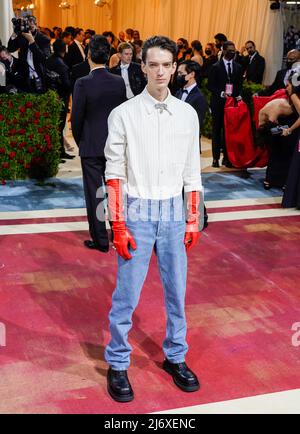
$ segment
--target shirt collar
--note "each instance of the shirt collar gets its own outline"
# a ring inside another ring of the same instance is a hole
[[[173,98],[169,88],[168,91],[168,95],[165,101],[159,101],[152,97],[148,91],[147,86],[142,93],[141,95],[148,114],[152,114],[155,110],[158,110],[154,107],[158,104],[166,104],[169,112],[172,112],[172,100]]]
[[[122,64],[121,62],[120,66],[121,70],[128,70],[130,66],[130,64]]]
[[[94,67],[96,68],[91,69],[90,73],[91,73],[96,70],[101,69],[106,69],[106,67],[100,66],[98,67]]]
[[[197,83],[192,84],[194,85],[188,86],[190,87],[183,89],[186,90],[188,93],[189,95],[193,89],[197,86]]]
[[[78,40],[74,39],[74,41],[77,45],[78,46],[82,48],[83,48],[83,46]]]
[[[225,66],[227,66],[229,62],[232,66],[233,64],[233,59],[231,60],[226,60],[224,57],[223,59]]]

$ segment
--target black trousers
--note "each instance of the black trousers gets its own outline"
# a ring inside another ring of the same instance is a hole
[[[211,107],[212,111],[212,144],[213,160],[219,160],[221,155],[222,149],[225,160],[228,160],[228,156],[227,153],[225,140],[224,123],[224,112],[225,104],[221,99],[220,103],[216,103]]]
[[[67,118],[67,114],[68,112],[67,107],[64,102],[64,105],[60,114],[60,123],[59,127],[60,135],[61,146],[60,151],[62,157],[65,153],[64,140],[64,130]]]
[[[104,185],[106,162],[105,157],[88,157],[86,158],[82,157],[81,160],[82,167],[84,188],[87,211],[90,235],[95,244],[105,248],[109,246],[109,240],[104,217],[104,194],[101,193],[101,189]]]

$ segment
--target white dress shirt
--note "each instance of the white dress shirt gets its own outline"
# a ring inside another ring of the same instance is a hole
[[[231,60],[229,61],[224,58],[223,59],[227,73],[228,77],[229,75],[229,69],[228,64],[230,64],[231,70],[231,76],[233,73],[233,60]]]
[[[121,66],[121,71],[122,77],[124,80],[126,88],[126,93],[127,99],[130,99],[134,97],[135,96],[131,88],[129,79],[129,75],[128,71],[130,64],[125,64],[125,65],[121,63],[120,68]]]
[[[83,58],[83,61],[85,61],[86,57],[85,52],[83,46],[79,41],[75,40],[74,41],[77,45],[80,51]]]
[[[111,114],[108,121],[109,133],[105,149],[105,156],[107,160],[106,173],[106,180],[119,179],[123,180],[125,193],[135,198],[158,200],[164,200],[181,195],[184,187],[185,192],[199,191],[203,190],[201,175],[201,170],[199,146],[199,123],[197,113],[191,106],[172,96],[169,90],[167,99],[162,103],[166,105],[166,110],[156,109],[155,104],[162,104],[153,98],[145,87],[143,93],[117,107]]]
[[[197,83],[194,83],[194,84],[188,87],[183,89],[183,94],[181,100],[185,102],[188,97],[190,93],[197,85]]]

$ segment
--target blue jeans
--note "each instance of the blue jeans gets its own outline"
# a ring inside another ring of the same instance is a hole
[[[111,340],[105,352],[105,359],[112,369],[119,371],[128,369],[130,365],[130,356],[132,349],[128,342],[128,335],[132,327],[132,317],[140,298],[141,291],[147,275],[152,254],[154,248],[157,256],[160,275],[163,284],[167,314],[167,329],[166,338],[163,344],[163,348],[166,358],[172,363],[183,363],[188,350],[186,339],[187,328],[185,314],[185,300],[187,276],[187,257],[184,242],[184,238],[186,226],[183,200],[180,196],[169,200],[159,201],[151,201],[129,198],[125,208],[128,212],[126,225],[137,243],[137,251],[131,251],[132,260],[126,261],[118,256],[118,269],[117,286],[113,295],[111,312],[109,317],[110,323]]]

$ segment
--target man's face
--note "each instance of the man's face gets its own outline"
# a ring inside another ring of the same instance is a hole
[[[119,38],[121,41],[125,41],[125,35],[126,37],[125,32],[120,32],[119,34]]]
[[[36,20],[29,19],[28,24],[29,24],[30,32],[33,33],[37,30],[37,25],[35,21]]]
[[[72,36],[70,35],[68,36],[63,38],[63,39],[67,46],[68,44],[68,46],[71,45],[72,41]]]
[[[123,51],[120,56],[121,58],[121,62],[124,64],[130,64],[132,62],[133,54],[133,50],[128,48],[128,49],[123,50]]]
[[[291,65],[300,60],[299,58],[299,54],[295,51],[291,51],[293,52],[289,52],[287,56],[287,62],[290,66]]]
[[[233,60],[235,56],[236,52],[235,45],[231,45],[225,50],[224,51],[224,56],[226,60]]]
[[[186,84],[192,79],[196,76],[195,75],[194,72],[190,73],[189,74],[186,68],[186,65],[180,65],[178,68],[178,76],[180,77],[184,77],[186,82]]]
[[[85,39],[85,32],[82,30],[77,36],[77,40],[81,43],[83,43]]]
[[[148,79],[148,85],[157,89],[162,90],[168,87],[172,76],[176,70],[176,62],[173,61],[173,57],[172,53],[167,50],[160,49],[159,47],[153,47],[155,48],[150,48],[147,52],[146,64],[142,63],[142,68],[143,72],[147,75]]]
[[[184,76],[186,77],[188,73],[187,73],[186,69],[186,65],[180,65],[178,68],[178,76]]]
[[[177,41],[177,46],[179,50],[184,49],[184,43],[180,40]]]
[[[5,51],[1,51],[0,54],[0,60],[4,62],[7,61],[11,61],[12,57],[10,53],[8,53]]]
[[[139,32],[135,31],[133,33],[133,37],[135,40],[139,40]]]
[[[249,43],[247,44],[246,45],[246,49],[250,57],[251,56],[255,53],[256,49],[255,51],[255,46],[253,44]]]
[[[221,49],[223,44],[220,40],[216,39],[215,38],[215,43],[217,48],[220,49]]]

